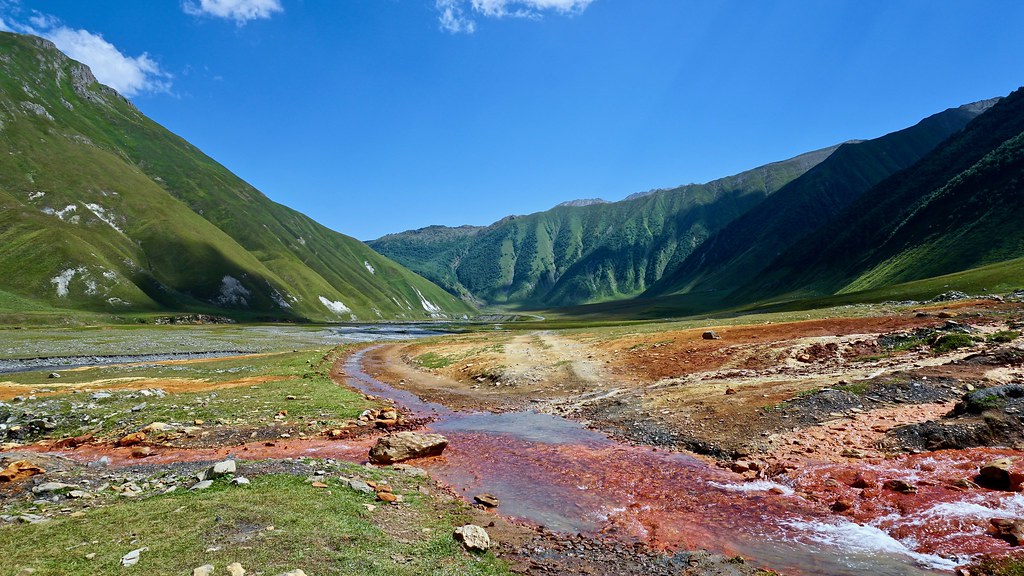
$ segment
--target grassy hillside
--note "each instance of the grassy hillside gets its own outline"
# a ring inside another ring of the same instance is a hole
[[[1024,221],[1024,112],[1024,90],[1017,90],[934,149],[914,166],[878,184],[817,232],[791,248],[770,265],[763,276],[736,292],[736,298],[759,299],[781,294],[827,294],[859,291],[957,272],[1024,256],[1024,232],[1019,223]]]
[[[460,295],[467,293],[484,303],[544,307],[603,301],[636,295],[651,286],[668,270],[672,270],[706,238],[827,157],[836,149],[829,148],[704,184],[695,184],[656,192],[613,203],[598,203],[581,206],[559,206],[547,211],[524,216],[510,216],[484,229],[449,229],[437,227],[391,235],[369,243],[375,249]]]
[[[469,313],[469,306],[353,239],[332,231],[295,211],[275,203],[191,145],[150,120],[112,90],[97,83],[88,68],[63,56],[51,43],[37,38],[0,32],[0,224],[0,290],[53,307],[115,312],[148,310],[207,311],[283,318],[338,319],[416,318]]]
[[[996,102],[991,100],[944,111],[925,119],[914,126],[868,141],[846,143],[827,159],[784,187],[701,244],[676,270],[667,275],[647,292],[647,297],[681,292],[728,291],[752,280],[776,257],[803,237],[823,226],[865,192],[889,176],[912,165],[937,145]]]

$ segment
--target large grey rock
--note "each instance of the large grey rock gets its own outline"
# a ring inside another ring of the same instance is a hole
[[[389,464],[415,458],[440,455],[448,444],[448,440],[443,436],[438,434],[425,434],[413,432],[398,432],[379,439],[377,443],[369,452],[369,459],[372,464]]]
[[[148,547],[144,547],[129,552],[121,558],[121,565],[125,567],[129,567],[134,565],[138,563],[140,559],[142,552],[148,551]]]
[[[35,494],[45,494],[73,490],[78,488],[78,486],[74,485],[57,482],[48,482],[39,485],[32,488],[32,492]]]
[[[201,481],[215,479],[230,474],[234,474],[237,469],[235,461],[229,459],[215,464],[209,468],[197,474],[197,479]]]
[[[215,568],[212,564],[208,564],[195,568],[193,571],[193,576],[211,576],[214,572]]]
[[[371,487],[365,482],[359,479],[354,478],[352,479],[344,479],[343,477],[342,481],[348,485],[348,487],[356,491],[361,492],[367,494],[373,494],[374,492],[373,488]]]
[[[488,550],[490,546],[490,539],[485,529],[476,525],[468,524],[455,529],[454,534],[454,538],[461,543],[467,550],[483,552]]]

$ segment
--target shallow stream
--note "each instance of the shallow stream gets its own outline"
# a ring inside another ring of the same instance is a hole
[[[568,533],[599,534],[627,541],[641,540],[661,549],[707,549],[727,554],[737,554],[785,573],[848,575],[871,573],[877,575],[907,575],[952,570],[959,562],[939,554],[919,552],[912,534],[899,540],[872,524],[857,524],[794,492],[793,486],[764,481],[744,483],[738,476],[687,454],[625,444],[568,419],[531,412],[495,414],[455,412],[374,379],[361,368],[365,350],[352,355],[344,365],[349,384],[368,394],[391,399],[418,417],[433,417],[427,430],[444,434],[451,442],[443,457],[422,462],[431,474],[470,498],[485,491],[499,497],[504,515]]]

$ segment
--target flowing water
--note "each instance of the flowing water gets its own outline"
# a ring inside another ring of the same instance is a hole
[[[338,377],[366,394],[391,399],[418,418],[428,419],[427,431],[445,434],[451,443],[443,456],[416,463],[469,499],[485,491],[501,499],[500,514],[567,533],[583,533],[627,542],[642,541],[658,549],[704,549],[743,556],[758,564],[790,574],[871,575],[913,575],[947,573],[976,554],[1000,554],[1009,551],[1009,544],[985,534],[989,519],[1024,517],[1024,494],[954,487],[954,480],[971,477],[982,463],[1015,451],[986,449],[935,452],[887,460],[881,463],[810,463],[777,482],[743,482],[738,476],[688,454],[625,444],[564,418],[529,411],[503,414],[457,412],[376,380],[362,369],[365,350],[350,355]],[[363,462],[374,438],[366,437],[345,441],[311,438],[211,449],[158,448],[147,462],[213,460],[231,456],[248,459],[310,456]],[[879,488],[859,490],[848,487],[857,474],[883,479],[905,479],[918,485],[917,494],[903,494]],[[106,455],[117,465],[132,462],[128,449],[84,446],[68,455],[81,460]],[[846,515],[832,513],[828,507],[840,497],[854,503]]]
[[[416,416],[434,418],[426,429],[446,435],[451,442],[443,457],[422,462],[432,475],[469,497],[486,491],[501,499],[500,513],[563,532],[602,535],[628,541],[641,540],[661,549],[709,549],[728,554],[738,554],[787,573],[905,575],[952,570],[958,563],[955,551],[935,547],[924,553],[911,533],[898,539],[881,527],[830,513],[827,507],[797,494],[793,487],[814,483],[809,479],[794,479],[787,485],[770,482],[741,482],[736,475],[687,454],[624,444],[573,421],[551,415],[527,412],[497,414],[456,412],[380,382],[362,371],[363,352],[352,355],[344,366],[349,384],[369,394],[393,399]]]

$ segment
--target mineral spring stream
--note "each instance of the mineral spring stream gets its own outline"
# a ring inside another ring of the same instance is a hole
[[[685,453],[622,443],[571,420],[535,412],[495,413],[457,412],[383,383],[363,371],[365,349],[350,355],[334,378],[370,395],[390,399],[417,418],[430,420],[424,430],[444,434],[451,442],[443,456],[416,463],[467,498],[486,491],[501,499],[500,514],[565,533],[581,533],[628,542],[642,541],[660,550],[702,549],[743,556],[758,564],[790,574],[873,575],[915,575],[948,572],[978,553],[1006,553],[1009,545],[984,533],[990,518],[1018,518],[1024,515],[1024,496],[1014,493],[956,488],[954,479],[969,477],[981,463],[1012,452],[990,449],[946,451],[890,459],[880,463],[809,463],[776,481],[745,482],[738,476]],[[217,459],[232,456],[249,459],[309,456],[364,461],[373,438],[337,441],[315,437],[213,449],[160,448],[147,462]],[[880,489],[849,488],[849,479],[863,473],[879,480],[897,478],[915,482],[917,493],[906,494]],[[80,459],[105,455],[119,465],[132,461],[126,449],[85,447],[67,455]],[[830,503],[844,497],[856,504],[846,515],[831,512]]]

